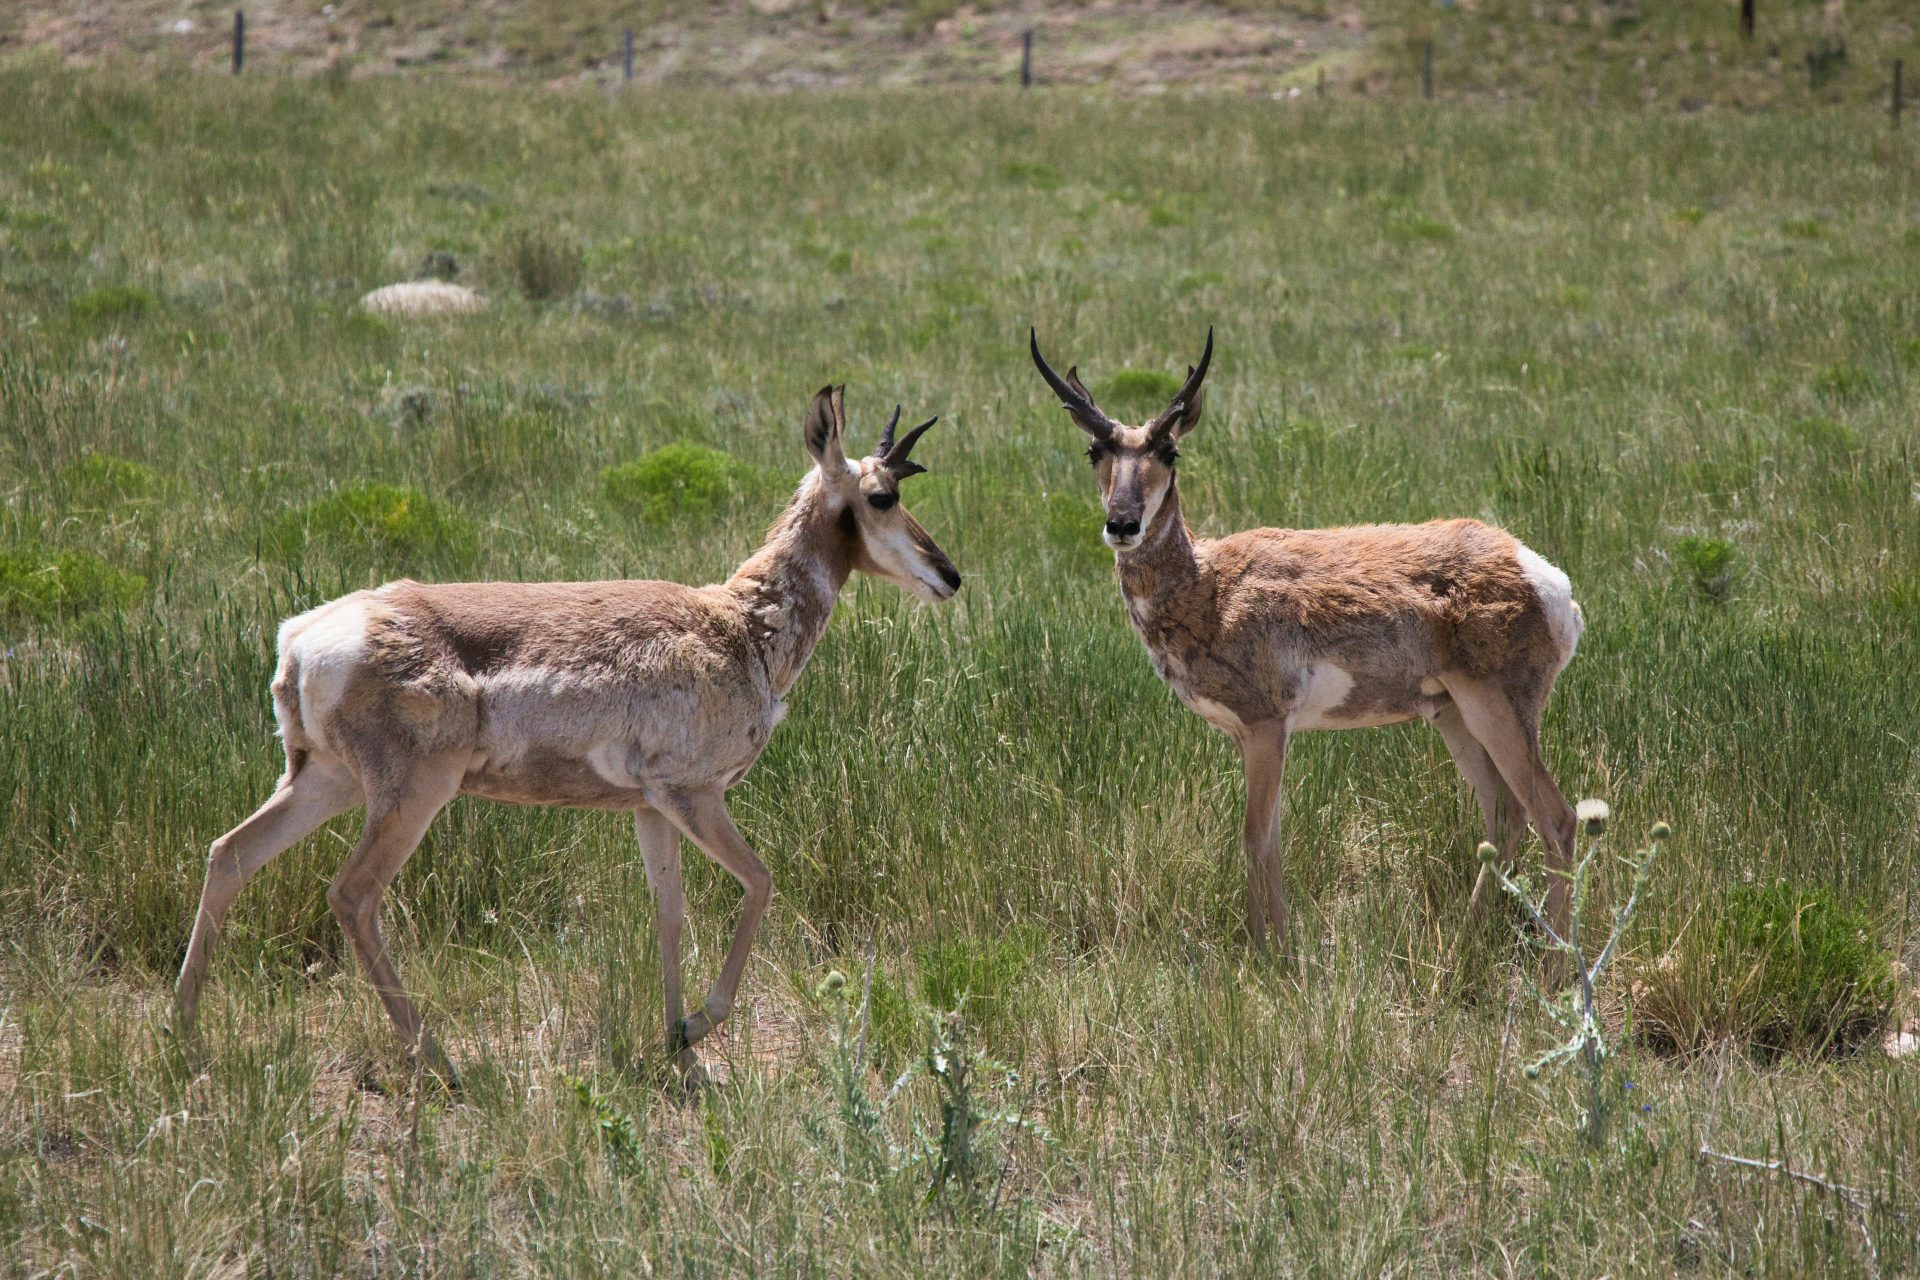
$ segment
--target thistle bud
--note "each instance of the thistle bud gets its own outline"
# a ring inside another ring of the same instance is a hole
[[[1484,864],[1491,864],[1498,858],[1498,852],[1497,847],[1490,842],[1483,841],[1478,846],[1477,853],[1479,860]]]
[[[1655,823],[1651,830],[1651,839],[1656,843],[1665,841],[1671,837],[1671,829],[1668,823],[1664,821]]]

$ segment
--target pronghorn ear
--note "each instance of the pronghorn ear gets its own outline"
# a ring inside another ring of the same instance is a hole
[[[822,471],[838,476],[846,470],[843,440],[845,423],[843,399],[844,387],[827,386],[821,389],[812,399],[804,425],[804,438],[808,452]]]

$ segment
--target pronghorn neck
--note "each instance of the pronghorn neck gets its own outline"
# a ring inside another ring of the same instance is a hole
[[[1194,541],[1182,513],[1176,483],[1171,483],[1142,544],[1117,554],[1116,563],[1123,592],[1129,600],[1148,601],[1191,582],[1199,574]]]
[[[783,696],[799,676],[826,629],[837,598],[851,572],[852,558],[847,536],[814,471],[805,480],[760,547],[724,585],[740,601],[775,695]]]

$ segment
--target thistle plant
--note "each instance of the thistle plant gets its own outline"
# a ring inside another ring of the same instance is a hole
[[[1571,907],[1568,932],[1564,937],[1552,927],[1528,885],[1498,865],[1498,851],[1490,842],[1479,845],[1480,860],[1492,866],[1504,890],[1512,895],[1539,932],[1539,946],[1563,957],[1575,980],[1563,991],[1550,995],[1535,986],[1534,997],[1565,1038],[1522,1069],[1528,1079],[1577,1060],[1587,1080],[1588,1101],[1582,1135],[1594,1146],[1602,1141],[1605,1117],[1603,1085],[1609,1050],[1595,1007],[1594,991],[1600,976],[1616,952],[1649,877],[1652,864],[1672,832],[1665,821],[1654,824],[1646,847],[1621,860],[1631,871],[1631,886],[1625,903],[1614,913],[1611,929],[1599,952],[1590,959],[1582,944],[1582,920],[1587,905],[1591,871],[1610,813],[1604,801],[1587,800],[1578,805],[1579,834],[1587,838],[1587,850],[1571,871]]]
[[[873,977],[871,957],[856,1009],[845,975],[833,970],[816,988],[815,997],[834,1008],[836,1032],[827,1066],[834,1085],[840,1120],[837,1153],[841,1171],[876,1183],[909,1175],[925,1179],[924,1199],[930,1202],[946,1195],[960,1207],[994,1212],[1005,1167],[1000,1144],[1021,1131],[1050,1142],[1046,1129],[1023,1114],[1030,1095],[1018,1097],[1022,1077],[1017,1070],[990,1057],[972,1043],[967,1022],[958,1010],[939,1015],[926,1010],[927,1049],[876,1098],[868,1089],[866,1070],[866,1043]],[[922,1077],[933,1081],[938,1094],[938,1128],[930,1132],[905,1104],[909,1086]]]

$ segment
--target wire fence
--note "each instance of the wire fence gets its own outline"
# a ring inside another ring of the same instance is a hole
[[[1822,41],[1804,53],[1809,89],[1816,90],[1834,80],[1846,58],[1844,42]],[[1036,47],[1041,28],[1030,26],[1021,31],[1018,84],[1025,91],[1042,82],[1036,72]],[[1428,38],[1419,44],[1417,71],[1421,97],[1428,102],[1436,100],[1435,42]],[[1887,99],[1890,127],[1899,128],[1904,109],[1903,58],[1891,60]],[[244,73],[246,65],[246,10],[234,10],[231,39],[231,70],[236,76]],[[622,28],[618,54],[622,85],[631,85],[635,78],[635,30],[630,26]],[[1755,40],[1758,20],[1757,0],[1739,0],[1738,30],[1743,40]],[[1317,96],[1325,97],[1329,88],[1325,67],[1318,68],[1315,89]]]

